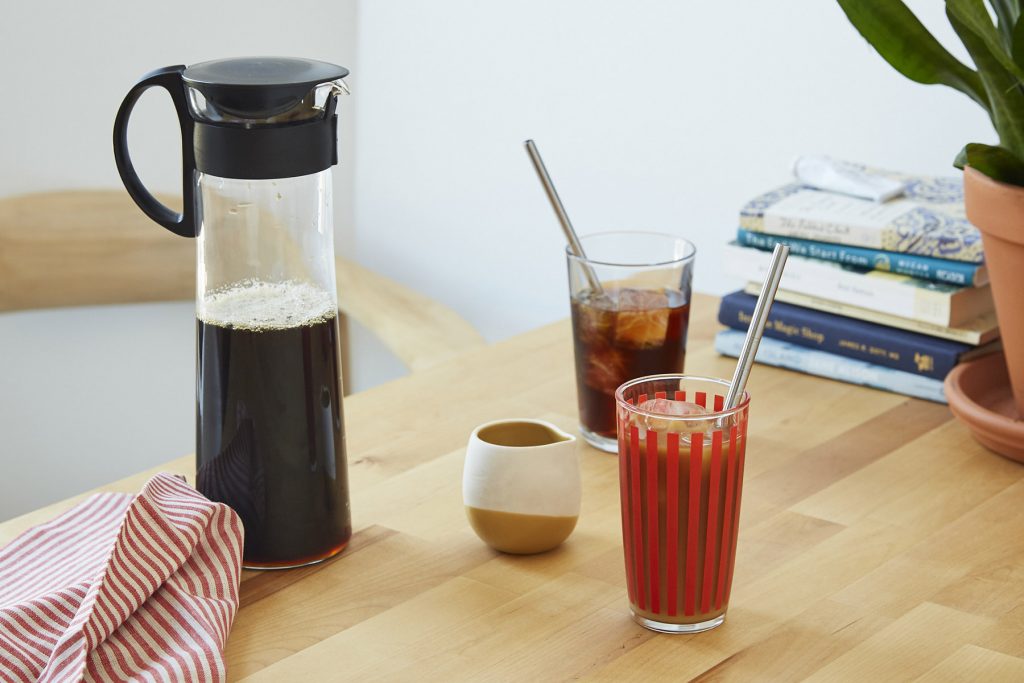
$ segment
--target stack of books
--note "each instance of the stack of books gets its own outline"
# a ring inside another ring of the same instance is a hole
[[[997,349],[998,331],[979,234],[964,216],[962,182],[955,178],[910,177],[882,171],[873,171],[906,183],[902,197],[880,203],[791,183],[753,199],[742,210],[736,240],[727,247],[726,272],[747,281],[746,288],[723,297],[718,318],[727,328],[716,337],[716,349],[723,354],[737,357],[775,243],[789,244],[791,253],[757,356],[759,362],[944,403],[942,381],[955,364]]]

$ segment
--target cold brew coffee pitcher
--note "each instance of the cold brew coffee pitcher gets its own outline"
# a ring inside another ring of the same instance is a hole
[[[315,60],[259,57],[221,60],[154,70],[135,84],[122,103],[114,124],[114,152],[119,173],[131,197],[150,218],[176,234],[197,239],[197,410],[196,483],[200,492],[237,510],[245,531],[244,565],[255,568],[293,567],[320,561],[343,550],[351,534],[342,404],[338,312],[335,281],[330,168],[337,163],[337,96],[344,91],[345,68]],[[138,179],[127,149],[127,121],[141,93],[154,86],[169,91],[181,126],[184,206],[180,214],[159,203]]]

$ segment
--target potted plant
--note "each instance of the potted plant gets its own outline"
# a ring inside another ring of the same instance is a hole
[[[905,76],[919,83],[947,85],[963,93],[987,110],[999,139],[999,145],[968,143],[957,156],[953,164],[964,171],[965,204],[968,218],[981,233],[1004,349],[1013,399],[996,411],[1009,415],[1011,442],[1022,438],[1024,423],[1013,421],[1024,419],[1024,22],[1021,18],[1021,0],[988,0],[992,13],[982,0],[945,0],[946,16],[975,64],[973,69],[950,54],[931,34],[901,0],[837,0],[850,21],[886,61]],[[960,404],[963,397],[952,397],[951,384],[947,379],[947,394],[954,412],[972,428],[981,442],[1006,455],[1014,455],[983,438],[969,415],[965,415]],[[1024,457],[1024,441],[1015,444]]]

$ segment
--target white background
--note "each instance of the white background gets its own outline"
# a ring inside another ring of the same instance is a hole
[[[794,155],[818,152],[912,172],[954,174],[949,162],[964,142],[994,140],[984,113],[957,92],[905,82],[853,30],[836,4],[822,0],[671,2],[380,0],[201,3],[191,0],[175,3],[13,3],[0,24],[2,103],[0,195],[69,187],[119,187],[109,145],[115,109],[134,80],[153,67],[228,56],[276,53],[320,58],[352,67],[353,98],[342,103],[344,164],[336,171],[338,247],[362,262],[453,307],[493,341],[568,315],[562,239],[520,144],[527,136],[536,139],[580,233],[613,228],[672,231],[697,243],[696,289],[720,294],[739,284],[724,278],[719,260],[743,200],[785,181]],[[193,321],[189,303],[130,308],[0,314],[0,519],[188,452],[193,448]],[[137,108],[130,143],[145,181],[156,190],[178,192],[176,120],[165,96],[146,96]],[[358,389],[396,375],[400,370],[368,335],[356,333],[353,378]],[[921,1],[909,3],[947,45],[955,46],[940,3]]]

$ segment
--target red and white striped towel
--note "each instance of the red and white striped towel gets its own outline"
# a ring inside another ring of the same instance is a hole
[[[243,527],[236,513],[223,504],[212,503],[177,477],[161,473],[150,480],[139,495],[104,493],[93,496],[57,518],[29,530],[0,550],[0,681],[77,681],[81,680],[220,681],[226,677],[222,652],[237,608],[243,538]]]

